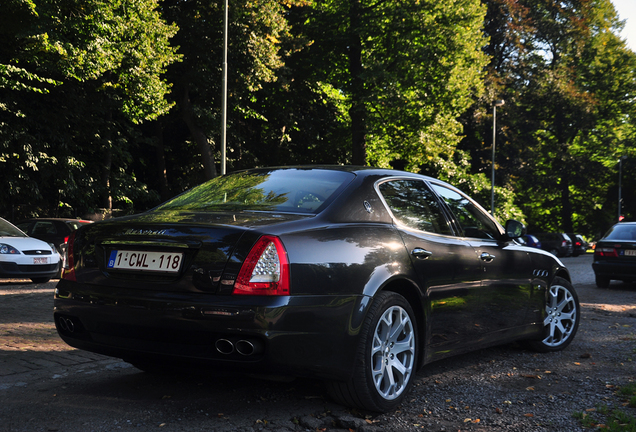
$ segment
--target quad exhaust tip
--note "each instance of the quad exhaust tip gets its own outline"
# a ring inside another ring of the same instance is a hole
[[[244,356],[250,356],[262,352],[263,348],[263,344],[257,340],[240,340],[233,342],[227,339],[218,339],[215,343],[215,347],[220,354],[229,355],[236,352]]]
[[[76,328],[75,324],[71,318],[61,317],[60,316],[58,321],[60,328],[65,331],[69,333],[74,333]]]

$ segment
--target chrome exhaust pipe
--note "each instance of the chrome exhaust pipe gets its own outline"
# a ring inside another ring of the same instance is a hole
[[[230,341],[226,339],[219,339],[215,342],[215,346],[218,352],[225,355],[228,355],[233,353],[235,349],[234,344]]]
[[[75,330],[75,325],[72,319],[67,318],[63,317],[59,317],[59,324],[62,330],[67,331],[65,332],[73,333]]]
[[[252,341],[246,340],[239,340],[236,344],[236,349],[238,353],[242,355],[247,356],[260,353],[263,347],[261,342],[257,340]]]

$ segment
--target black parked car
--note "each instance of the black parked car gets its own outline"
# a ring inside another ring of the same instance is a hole
[[[64,251],[64,248],[72,232],[81,226],[85,224],[91,223],[91,221],[85,220],[57,218],[36,218],[20,221],[15,225],[30,236],[54,244],[61,255]]]
[[[594,255],[594,260],[592,266],[595,273],[596,285],[601,288],[607,288],[612,280],[621,280],[627,282],[631,282],[636,280],[636,222],[623,222],[614,225],[596,245]]]
[[[570,257],[573,253],[573,245],[572,241],[566,233],[537,233],[533,235],[540,240],[542,249],[549,252],[558,257]]]
[[[571,240],[573,249],[572,256],[578,256],[586,253],[589,246],[588,242],[584,239],[581,235],[573,233],[566,233]]]
[[[505,229],[471,199],[452,186],[432,178],[400,171],[349,167],[286,167],[244,171],[213,179],[145,213],[80,227],[69,241],[68,264],[54,296],[54,320],[60,336],[71,346],[124,359],[144,371],[187,363],[254,373],[317,377],[326,381],[331,397],[343,404],[376,411],[392,410],[404,399],[419,366],[459,353],[521,339],[537,351],[562,351],[573,339],[579,323],[579,303],[567,269],[556,257],[542,251],[518,245],[512,240],[525,234],[523,224],[508,220]]]

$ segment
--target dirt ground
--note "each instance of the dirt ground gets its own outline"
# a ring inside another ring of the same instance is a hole
[[[615,390],[636,378],[636,285],[613,282],[609,289],[601,290],[593,285],[590,256],[563,259],[571,271],[581,304],[581,324],[575,340],[565,351],[551,354],[536,354],[514,344],[471,353],[426,366],[417,376],[414,391],[399,410],[381,415],[347,409],[330,401],[320,382],[300,379],[291,382],[262,380],[254,377],[219,375],[213,372],[170,376],[148,375],[119,360],[71,349],[58,338],[52,322],[52,298],[56,280],[45,284],[0,280],[0,431],[229,431],[409,431],[413,430],[440,431],[576,431],[583,430],[573,413],[580,412],[594,416],[600,403],[627,410]]]

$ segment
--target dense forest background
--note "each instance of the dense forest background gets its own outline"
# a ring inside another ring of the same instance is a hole
[[[636,219],[636,147],[636,55],[618,35],[623,25],[609,0],[229,0],[227,172],[259,166],[303,164],[355,164],[404,169],[444,179],[468,192],[489,209],[494,103],[502,98],[506,103],[496,109],[496,162],[495,215],[501,221],[512,217],[526,221],[531,230],[578,232],[595,239],[618,219],[619,172],[622,168],[622,213],[628,221]],[[0,216],[13,221],[32,216],[80,217],[88,214],[109,215],[142,211],[220,173],[221,98],[223,50],[223,1],[213,0],[4,0],[0,17]]]

